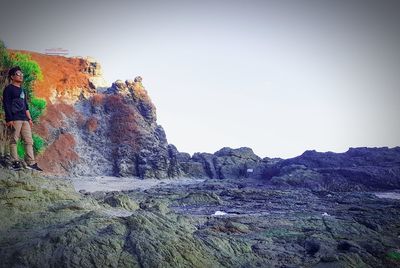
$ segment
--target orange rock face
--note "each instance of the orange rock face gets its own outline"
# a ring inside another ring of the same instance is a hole
[[[49,146],[47,148],[44,154],[37,158],[40,167],[45,171],[50,173],[59,174],[66,174],[69,168],[73,166],[75,162],[79,160],[79,157],[74,150],[75,145],[76,145],[74,137],[72,134],[67,133],[65,134],[60,134],[58,138]]]
[[[69,58],[61,56],[52,56],[29,51],[14,51],[30,55],[32,59],[38,63],[42,71],[44,77],[43,81],[37,81],[35,85],[35,96],[49,100],[50,100],[57,96],[66,96],[70,95],[72,91],[76,91],[78,89],[85,92],[90,92],[89,79],[90,75],[86,73],[89,64],[83,59],[77,58]]]

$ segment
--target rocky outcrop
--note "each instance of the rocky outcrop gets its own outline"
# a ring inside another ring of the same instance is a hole
[[[256,155],[254,153],[251,148],[245,147],[234,149],[228,147],[224,147],[213,154],[207,153],[196,153],[190,158],[184,155],[178,158],[178,162],[183,172],[187,175],[195,177],[205,177],[214,179],[241,178],[248,177],[250,173],[249,173],[257,164],[261,159]]]
[[[113,83],[111,87],[104,93],[98,93],[88,100],[77,103],[75,107],[83,117],[85,127],[80,128],[76,125],[70,128],[78,139],[76,150],[81,157],[76,166],[71,171],[77,175],[98,174],[105,174],[121,176],[136,176],[142,178],[162,178],[179,175],[180,171],[171,160],[165,133],[161,125],[156,123],[156,110],[142,84],[140,79],[136,77],[135,81],[129,80],[123,82],[119,80]]]
[[[255,177],[263,179],[268,182],[283,186],[287,186],[304,187],[314,189],[326,189],[336,191],[371,190],[381,190],[400,189],[400,147],[388,148],[389,147],[375,148],[362,148],[350,148],[346,153],[337,153],[329,152],[323,153],[313,150],[307,151],[297,157],[284,160],[272,161],[265,159],[257,168],[257,173]]]
[[[182,175],[215,179],[235,179],[244,178],[261,179],[264,183],[286,187],[299,187],[317,190],[324,189],[334,191],[373,190],[381,190],[400,189],[400,147],[389,148],[385,147],[379,148],[350,148],[347,152],[342,153],[307,151],[300,156],[291,159],[267,158],[262,159],[253,153],[252,149],[244,147],[235,149],[225,147],[213,154],[207,153],[196,153],[191,157],[183,153],[175,152],[174,154]]]

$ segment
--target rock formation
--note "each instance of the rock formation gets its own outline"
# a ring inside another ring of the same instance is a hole
[[[330,152],[322,153],[311,150],[305,152],[300,156],[289,159],[270,162],[272,161],[267,159],[257,166],[254,177],[261,178],[271,183],[281,185],[310,188],[313,189],[325,189],[338,191],[381,190],[400,189],[400,147],[396,147],[389,149],[388,147],[376,148],[362,148],[350,148],[346,153],[336,153]]]
[[[44,80],[38,82],[35,86],[35,92],[38,97],[45,98],[48,102],[47,110],[40,123],[35,128],[35,132],[44,137],[48,145],[46,150],[39,158],[39,164],[48,172],[57,174],[66,173],[78,175],[98,175],[137,176],[143,178],[161,178],[179,176],[181,171],[175,165],[176,161],[170,157],[171,152],[163,127],[157,124],[156,109],[142,84],[142,79],[139,75],[133,80],[122,81],[117,79],[110,87],[105,87],[100,64],[92,58],[68,58],[60,56],[50,56],[32,52],[22,51],[31,55],[32,59],[38,62],[44,75]]]
[[[75,106],[83,117],[85,127],[72,127],[71,129],[79,139],[76,151],[81,157],[73,171],[77,175],[90,174],[106,174],[122,176],[137,176],[143,178],[164,178],[169,176],[170,160],[168,154],[168,144],[163,128],[156,123],[156,113],[155,108],[140,81],[135,82],[130,80],[123,82],[118,80],[104,93],[100,93],[93,96],[87,101],[82,101]]]

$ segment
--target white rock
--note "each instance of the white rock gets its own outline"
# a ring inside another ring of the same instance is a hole
[[[216,215],[225,215],[228,213],[221,211],[217,211],[213,214]]]

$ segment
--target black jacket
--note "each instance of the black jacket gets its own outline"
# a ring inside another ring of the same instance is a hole
[[[29,110],[26,93],[22,88],[10,84],[6,86],[3,92],[3,106],[5,113],[5,118],[6,122],[19,120],[28,121],[28,117],[26,115],[26,111]]]

